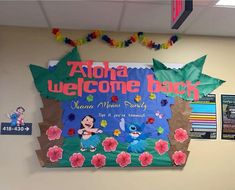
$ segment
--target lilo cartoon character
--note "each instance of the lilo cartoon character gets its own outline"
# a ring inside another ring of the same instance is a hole
[[[144,123],[141,125],[134,123],[125,123],[125,122],[124,118],[122,118],[119,124],[120,127],[122,131],[127,132],[125,133],[129,133],[128,134],[125,140],[130,143],[128,146],[127,151],[130,152],[136,153],[140,153],[144,152],[147,145],[146,140],[147,137],[148,139],[149,134],[143,132],[143,131],[145,127],[145,123]]]
[[[96,148],[100,142],[100,139],[97,133],[102,133],[103,131],[97,128],[94,128],[95,119],[94,117],[90,115],[86,115],[81,121],[81,126],[79,130],[78,129],[78,134],[81,135],[81,151],[86,151],[84,150],[90,149],[91,152],[93,152],[97,149]]]
[[[24,121],[23,112],[24,114],[25,110],[23,107],[18,107],[15,112],[14,112],[10,114],[8,114],[8,116],[11,120],[11,126],[13,127],[17,126],[21,126],[25,124]]]

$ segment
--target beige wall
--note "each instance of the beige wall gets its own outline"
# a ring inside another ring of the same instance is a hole
[[[235,141],[225,141],[220,139],[221,131],[220,93],[235,93],[235,74],[234,70],[235,50],[235,39],[229,38],[224,38],[189,36],[182,36],[181,40],[168,50],[154,51],[137,44],[125,49],[118,49],[110,48],[105,44],[97,40],[89,44],[82,46],[79,50],[83,60],[91,59],[96,61],[109,60],[107,61],[150,62],[152,58],[157,58],[163,62],[186,63],[206,54],[208,55],[204,68],[204,72],[211,75],[228,81],[215,91],[217,95],[218,127],[218,140],[192,140],[189,148],[191,152],[187,164],[183,170],[163,169],[109,169],[107,168],[98,170],[88,169],[51,169],[41,168],[36,157],[34,150],[39,147],[36,138],[39,135],[38,122],[42,121],[41,115],[39,110],[42,105],[39,95],[34,86],[33,81],[28,68],[28,64],[33,64],[46,66],[49,59],[57,59],[66,53],[71,48],[63,44],[55,42],[50,30],[45,29],[6,27],[0,27],[0,121],[8,121],[6,113],[14,110],[16,106],[21,105],[26,108],[25,116],[26,120],[33,123],[33,136],[0,136],[0,190],[50,190],[81,189],[85,190],[92,189],[102,190],[111,189],[116,190],[121,188],[136,190],[144,189],[154,190],[158,189],[165,190],[212,190],[235,190]],[[87,32],[80,32],[79,31],[62,31],[67,35],[73,38],[84,36]],[[147,35],[157,41],[162,42],[168,39],[169,35]],[[111,36],[124,39],[129,35],[124,33],[120,34],[112,33]]]

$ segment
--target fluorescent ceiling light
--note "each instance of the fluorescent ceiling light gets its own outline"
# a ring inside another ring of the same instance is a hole
[[[235,0],[219,0],[216,4],[215,6],[218,7],[222,7],[235,8]]]

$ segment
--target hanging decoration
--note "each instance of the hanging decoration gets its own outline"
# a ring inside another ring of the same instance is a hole
[[[100,39],[108,44],[112,47],[117,48],[124,48],[128,47],[133,44],[133,43],[138,42],[150,49],[158,50],[163,49],[167,49],[177,42],[179,38],[177,35],[172,35],[167,42],[161,43],[162,44],[153,41],[145,36],[143,32],[134,33],[134,34],[130,36],[127,40],[122,41],[115,39],[113,39],[106,34],[102,31],[100,30],[96,30],[86,35],[88,36],[74,40],[73,40],[67,37],[64,37],[61,33],[60,29],[56,28],[52,28],[52,33],[54,34],[57,41],[62,42],[69,45],[73,47],[80,46],[81,46],[95,39]]]

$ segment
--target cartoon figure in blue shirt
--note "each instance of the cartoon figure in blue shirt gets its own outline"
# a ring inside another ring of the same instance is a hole
[[[146,144],[146,137],[147,139],[149,135],[143,132],[143,131],[145,127],[145,123],[141,124],[141,125],[134,123],[125,123],[125,122],[124,118],[122,118],[119,124],[121,130],[127,133],[127,136],[125,140],[130,143],[128,146],[127,151],[130,152],[136,153],[140,153],[144,152],[147,145]]]

